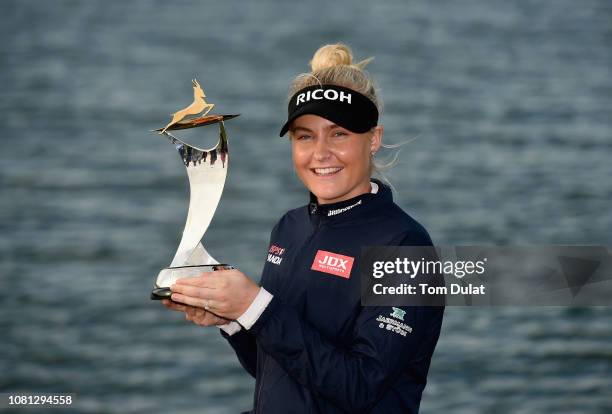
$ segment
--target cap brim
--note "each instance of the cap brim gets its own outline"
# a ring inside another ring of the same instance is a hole
[[[290,130],[291,125],[294,120],[303,115],[310,114],[320,116],[354,133],[364,133],[370,130],[372,128],[364,124],[362,125],[356,125],[355,119],[348,111],[338,111],[330,110],[330,106],[324,106],[314,104],[316,105],[307,105],[294,112],[288,119],[281,129],[279,136],[282,137]]]
[[[319,113],[323,111],[317,111],[316,108],[305,106],[296,111],[288,118],[286,122],[283,126],[280,132],[279,137],[283,137],[289,130],[293,121],[299,117],[303,115],[310,114],[317,115],[325,117],[325,116]]]

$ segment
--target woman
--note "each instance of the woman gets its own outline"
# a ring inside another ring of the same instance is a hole
[[[432,245],[427,231],[393,202],[390,189],[380,181],[370,178],[374,168],[372,157],[381,146],[383,127],[378,124],[379,104],[372,81],[363,69],[368,60],[353,65],[350,49],[342,44],[322,46],[311,60],[312,73],[299,75],[293,83],[288,106],[288,119],[281,131],[281,136],[289,132],[295,171],[310,193],[310,203],[285,214],[273,229],[260,287],[239,270],[218,271],[201,277],[181,279],[172,288],[172,301],[163,301],[168,308],[185,312],[187,319],[201,326],[221,326],[222,334],[234,349],[243,367],[257,379],[253,413],[334,413],[338,412],[417,413],[431,358],[439,335],[443,312],[442,307],[403,307],[403,319],[413,330],[404,336],[385,328],[376,318],[394,313],[391,307],[362,307],[360,303],[359,256],[361,247],[367,245]]]

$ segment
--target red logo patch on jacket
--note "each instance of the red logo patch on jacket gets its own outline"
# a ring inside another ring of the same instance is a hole
[[[311,270],[318,271],[342,277],[349,279],[352,266],[354,261],[353,257],[346,256],[322,250],[318,250],[311,267]]]

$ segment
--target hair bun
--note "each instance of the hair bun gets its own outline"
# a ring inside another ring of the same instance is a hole
[[[315,53],[310,63],[312,72],[316,72],[326,68],[342,65],[352,65],[353,57],[351,49],[346,45],[342,43],[335,44],[330,44],[320,47]]]

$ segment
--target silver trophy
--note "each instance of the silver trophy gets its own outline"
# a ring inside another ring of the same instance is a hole
[[[194,101],[191,105],[173,114],[172,120],[166,127],[154,130],[167,137],[176,148],[186,168],[190,187],[190,200],[187,218],[181,241],[170,265],[159,272],[150,299],[165,299],[171,296],[170,286],[179,279],[217,270],[231,268],[232,266],[220,263],[209,254],[202,244],[202,238],[214,215],[222,194],[226,178],[229,160],[227,134],[225,130],[224,121],[239,115],[206,115],[215,106],[206,102],[204,92],[195,78],[193,81]],[[201,127],[217,123],[219,127],[219,141],[213,148],[206,150],[190,145],[168,132],[185,129]]]

